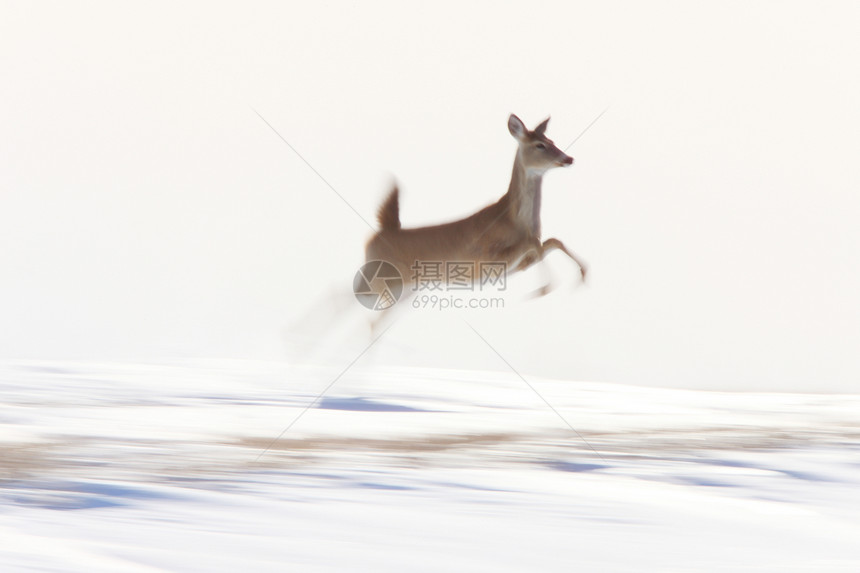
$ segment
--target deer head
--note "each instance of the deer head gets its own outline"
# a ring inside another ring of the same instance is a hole
[[[574,159],[558,148],[545,134],[549,118],[540,123],[534,130],[529,131],[517,115],[511,114],[508,121],[508,127],[511,134],[518,142],[518,158],[525,169],[529,171],[542,173],[549,169],[556,167],[565,167],[573,164]]]

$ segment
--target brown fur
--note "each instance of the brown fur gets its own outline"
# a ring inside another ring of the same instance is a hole
[[[480,262],[500,262],[506,264],[509,273],[526,268],[543,258],[549,250],[560,249],[579,265],[584,280],[586,266],[556,238],[540,241],[540,212],[542,175],[550,168],[572,164],[574,160],[557,148],[544,134],[548,120],[543,121],[534,131],[528,131],[517,117],[512,115],[509,121],[509,129],[519,144],[508,191],[498,201],[463,219],[439,225],[408,229],[401,228],[399,217],[399,195],[396,185],[381,206],[378,213],[380,229],[369,241],[366,248],[366,260],[385,260],[396,266],[407,283],[416,279],[413,267],[417,261],[471,263],[477,266]],[[547,286],[540,293],[548,292]]]
[[[377,212],[377,218],[381,230],[399,230],[401,227],[399,216],[399,188],[395,185]]]

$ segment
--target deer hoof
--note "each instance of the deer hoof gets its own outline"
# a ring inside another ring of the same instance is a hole
[[[542,297],[546,295],[552,291],[552,285],[548,283],[548,284],[542,286],[536,289],[530,293],[529,298],[538,298]]]

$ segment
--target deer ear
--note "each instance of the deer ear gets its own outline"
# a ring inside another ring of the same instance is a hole
[[[533,134],[534,133],[538,135],[543,135],[546,130],[550,117],[548,117],[533,130]]]
[[[511,114],[508,121],[508,127],[510,132],[515,139],[519,140],[523,140],[527,135],[528,131],[524,124],[515,114]]]

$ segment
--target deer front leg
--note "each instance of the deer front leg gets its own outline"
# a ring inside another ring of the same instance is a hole
[[[586,279],[587,265],[576,255],[572,251],[568,250],[562,242],[556,238],[550,238],[543,242],[541,257],[542,258],[549,252],[554,249],[560,250],[570,258],[579,266],[581,275],[582,282],[584,283]]]
[[[549,267],[545,264],[538,264],[538,272],[542,275],[544,284],[530,293],[530,297],[534,298],[538,298],[546,295],[553,290],[553,277]]]
[[[514,272],[522,271],[536,264],[541,275],[542,275],[544,284],[530,293],[529,298],[536,298],[544,296],[552,290],[552,276],[548,268],[545,264],[541,264],[545,254],[545,250],[539,239],[533,237],[527,243],[518,261],[516,261],[513,267]]]
[[[543,259],[543,248],[540,240],[535,237],[524,242],[525,244],[518,249],[520,251],[512,266],[514,272],[522,271],[537,263]]]

